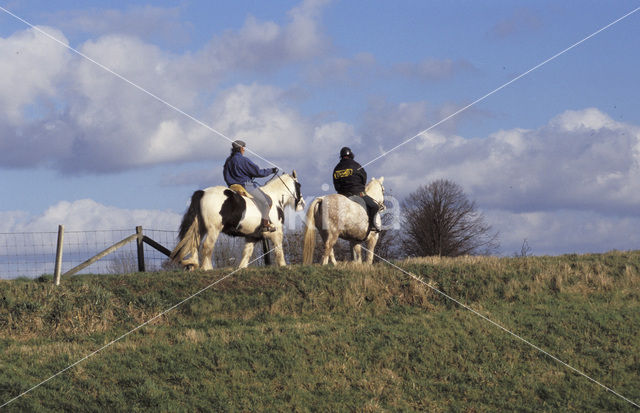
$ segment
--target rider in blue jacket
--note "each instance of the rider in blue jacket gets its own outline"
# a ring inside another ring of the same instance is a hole
[[[224,180],[228,186],[235,184],[240,185],[246,189],[253,197],[262,215],[262,221],[261,232],[272,232],[277,229],[269,222],[269,211],[271,207],[269,199],[266,195],[254,181],[254,178],[266,177],[272,174],[277,173],[278,169],[274,168],[261,169],[249,159],[243,156],[244,154],[246,145],[244,141],[237,140],[232,143],[231,155],[226,159],[223,170]]]

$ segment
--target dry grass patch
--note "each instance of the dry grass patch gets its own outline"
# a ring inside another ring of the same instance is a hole
[[[198,343],[203,342],[207,338],[205,334],[202,332],[198,330],[192,329],[187,329],[182,336],[183,340],[189,342],[194,343]]]

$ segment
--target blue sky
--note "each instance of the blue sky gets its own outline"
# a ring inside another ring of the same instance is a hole
[[[0,4],[4,8],[230,138],[243,138],[254,152],[288,171],[297,169],[307,198],[323,194],[341,146],[350,145],[363,165],[639,6],[638,1],[537,1],[439,2],[287,1],[180,2],[12,1]],[[386,187],[399,199],[434,179],[445,178],[460,184],[500,235],[502,255],[511,255],[527,240],[535,255],[637,249],[640,244],[640,113],[638,71],[640,43],[640,15],[639,11],[366,167],[369,176],[385,176]],[[60,223],[73,230],[132,228],[137,225],[158,229],[175,229],[193,190],[222,183],[221,167],[229,151],[228,141],[38,32],[5,12],[0,12],[0,232],[54,231]],[[257,163],[267,168],[267,162],[253,156]]]

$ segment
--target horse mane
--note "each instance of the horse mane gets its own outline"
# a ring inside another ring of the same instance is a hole
[[[282,176],[274,175],[266,182],[262,186],[267,188],[275,184],[282,183],[281,180],[285,179],[285,177],[289,177],[289,178],[293,179],[289,174],[285,173]]]
[[[270,179],[265,182],[263,186],[264,186],[268,185],[272,183],[272,181],[276,180],[278,178],[277,174],[274,174]]]

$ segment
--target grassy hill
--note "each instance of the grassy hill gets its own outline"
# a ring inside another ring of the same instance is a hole
[[[238,272],[7,405],[6,411],[70,410],[77,411],[465,411],[637,411],[633,405],[508,334],[403,273],[382,263],[369,268],[294,266],[283,268],[252,268]],[[424,259],[401,261],[398,265],[636,403],[640,403],[640,252],[614,252],[600,255],[571,255],[559,257]],[[66,279],[57,289],[49,279],[0,281],[0,405],[6,402],[231,272],[229,268],[208,272],[79,276]]]

